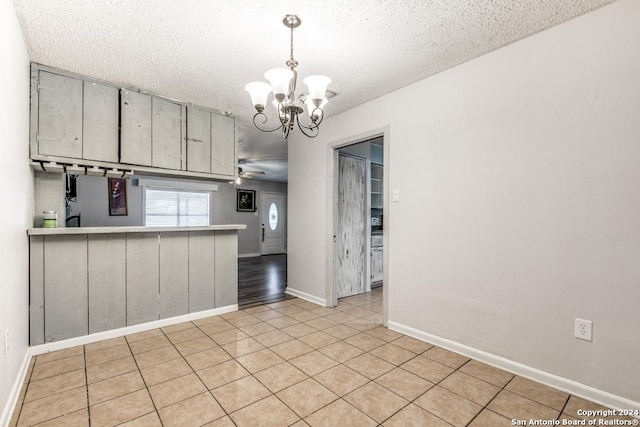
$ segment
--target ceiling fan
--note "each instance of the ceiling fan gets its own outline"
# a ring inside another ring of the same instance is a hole
[[[241,184],[241,178],[245,178],[250,179],[256,175],[263,175],[266,173],[263,171],[244,171],[242,167],[238,167],[238,174],[237,178],[233,181],[229,181],[229,184],[234,184],[234,187],[237,188],[237,186]]]
[[[238,167],[238,175],[239,177],[250,178],[255,175],[263,175],[266,173],[263,171],[254,171],[248,170],[244,171],[242,167]]]

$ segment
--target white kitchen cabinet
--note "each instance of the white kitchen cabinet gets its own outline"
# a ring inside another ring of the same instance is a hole
[[[82,132],[83,80],[58,75],[43,71],[39,71],[35,78],[35,93],[31,95],[35,102],[32,101],[32,105],[37,105],[37,121],[32,121],[32,126],[38,126],[34,137],[37,145],[36,153],[45,156],[58,156],[78,159],[82,159]]]
[[[179,104],[138,92],[121,89],[121,150],[120,163],[144,166],[150,166],[164,169],[177,170],[182,170],[183,132],[183,107]]]
[[[118,162],[118,88],[39,70],[33,74],[36,78],[32,100],[36,111],[32,121],[36,131],[35,137],[36,147],[31,153],[47,157],[57,157],[75,159],[84,159],[111,162]]]
[[[160,168],[176,170],[182,169],[183,134],[183,106],[157,97],[152,97],[152,166]]]
[[[120,162],[133,165],[152,166],[152,161],[151,141],[152,135],[152,103],[151,96],[133,91],[122,89],[121,94],[120,112],[121,118],[121,149]]]
[[[235,132],[235,118],[152,95],[102,82],[45,66],[32,64],[31,124],[31,160],[109,169],[134,169],[141,172],[228,179],[234,179],[237,173],[237,148]]]
[[[236,175],[237,162],[235,138],[235,119],[232,117],[211,113],[211,174],[222,175],[232,177]]]
[[[119,90],[114,87],[87,81],[83,81],[83,114],[82,118],[83,144],[83,150],[82,159],[118,163],[119,134],[118,130],[119,122]]]
[[[187,135],[186,158],[186,168],[188,171],[209,173],[211,172],[211,112],[195,107],[187,106]]]
[[[371,281],[373,286],[377,282],[381,282],[383,279],[383,247],[372,247],[371,252]]]
[[[235,133],[235,118],[189,106],[187,110],[187,160],[186,171],[209,173],[233,178],[237,172]]]

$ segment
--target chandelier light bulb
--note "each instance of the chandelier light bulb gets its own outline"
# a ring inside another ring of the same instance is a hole
[[[245,89],[250,95],[252,103],[257,110],[262,111],[266,105],[268,96],[272,88],[267,83],[263,82],[251,82],[246,85]]]
[[[312,75],[307,77],[302,81],[307,85],[309,92],[309,96],[313,101],[320,100],[325,98],[327,87],[331,82],[331,80],[329,77],[321,75]]]
[[[275,97],[279,100],[285,99],[289,91],[290,80],[293,78],[293,73],[290,69],[280,68],[269,69],[263,76],[270,82],[272,91]]]
[[[314,100],[311,99],[311,97],[307,96],[305,100],[305,104],[306,104],[309,115],[315,114],[321,117],[323,113],[323,109],[328,102],[328,99],[324,96],[317,107],[314,103]]]

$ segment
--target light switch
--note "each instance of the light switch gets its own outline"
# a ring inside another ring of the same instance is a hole
[[[393,202],[399,202],[400,199],[399,190],[393,190],[392,194],[392,198]]]

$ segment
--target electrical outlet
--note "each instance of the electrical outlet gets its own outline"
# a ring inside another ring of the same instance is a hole
[[[10,337],[9,333],[9,329],[7,328],[4,333],[4,354],[5,356],[8,355],[9,349],[10,348],[9,343],[9,337]]]
[[[592,341],[592,321],[577,318],[575,319],[574,334],[575,338],[576,338],[588,341]]]

